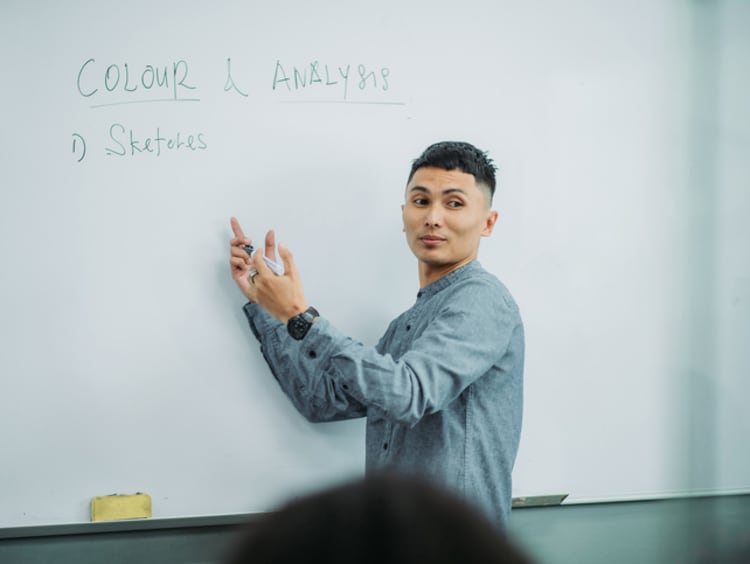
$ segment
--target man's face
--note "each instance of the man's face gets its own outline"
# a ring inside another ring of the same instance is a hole
[[[474,176],[458,170],[449,171],[433,167],[424,167],[416,170],[406,189],[406,198],[402,209],[404,229],[409,247],[420,263],[420,275],[425,283],[429,283],[477,258],[480,238],[491,233],[497,218],[497,212],[490,210],[489,190],[478,186]]]

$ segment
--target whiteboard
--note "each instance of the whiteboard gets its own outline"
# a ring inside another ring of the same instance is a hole
[[[524,430],[514,477],[514,495],[569,494],[572,502],[750,490],[748,348],[750,309],[748,139],[747,5],[737,2],[519,2],[485,0],[412,2],[134,2],[119,4],[8,1],[0,7],[0,60],[3,67],[0,212],[0,334],[0,526],[86,522],[92,496],[141,492],[152,495],[155,518],[266,511],[282,500],[364,472],[364,422],[310,424],[294,411],[271,377],[241,312],[243,301],[228,270],[229,216],[237,215],[251,238],[272,228],[295,255],[309,301],[342,330],[373,345],[392,318],[412,304],[419,286],[416,266],[401,233],[400,207],[410,162],[430,143],[445,139],[467,140],[488,151],[500,167],[495,205],[501,217],[492,237],[481,242],[480,262],[504,281],[520,304],[527,334]]]

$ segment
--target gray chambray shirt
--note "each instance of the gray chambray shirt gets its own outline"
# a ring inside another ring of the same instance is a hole
[[[507,525],[511,504],[511,475],[521,432],[524,349],[524,332],[519,310],[507,288],[475,260],[420,290],[415,304],[392,322],[376,347],[367,346],[341,334],[326,318],[320,316],[302,341],[289,338],[285,325],[271,317],[256,304],[247,304],[244,310],[270,369],[297,409],[311,421],[332,421],[366,416],[366,469],[391,469],[425,477],[458,493],[481,508],[500,527]]]

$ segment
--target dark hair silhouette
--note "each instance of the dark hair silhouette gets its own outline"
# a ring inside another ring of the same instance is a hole
[[[230,559],[229,564],[303,564],[307,563],[346,564],[358,563],[365,564],[524,564],[531,562],[481,513],[462,499],[436,486],[414,478],[382,474],[342,485],[290,502],[277,511],[269,513],[250,526]]]

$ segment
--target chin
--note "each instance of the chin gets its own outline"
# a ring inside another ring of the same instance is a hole
[[[422,253],[419,255],[417,255],[418,260],[423,263],[430,266],[435,267],[441,267],[450,264],[454,262],[444,257],[440,257],[435,254],[427,253]]]

